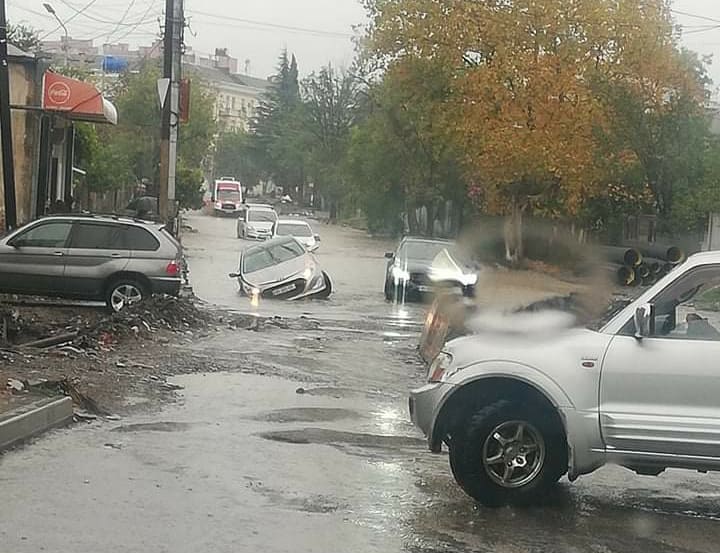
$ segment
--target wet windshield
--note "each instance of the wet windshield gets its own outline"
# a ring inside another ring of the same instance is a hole
[[[281,242],[273,243],[266,246],[262,246],[250,248],[244,257],[243,269],[245,273],[252,273],[290,260],[306,254],[305,250],[300,244],[293,240],[289,240]]]
[[[313,236],[312,230],[309,226],[305,224],[289,223],[279,223],[276,230],[276,234],[280,236],[284,236],[289,235],[299,237],[309,237]]]
[[[248,222],[276,222],[277,216],[275,212],[268,210],[254,210],[250,209],[252,210],[248,210]]]
[[[221,189],[217,191],[217,197],[218,201],[229,201],[236,202],[240,200],[240,195],[238,191],[234,190]]]
[[[431,261],[441,252],[445,249],[452,247],[451,244],[443,242],[421,241],[408,241],[400,249],[398,257],[402,259],[405,258],[412,260],[427,261]]]

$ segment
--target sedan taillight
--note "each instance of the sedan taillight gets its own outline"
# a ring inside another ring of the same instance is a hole
[[[178,262],[172,261],[166,267],[166,273],[170,276],[178,276],[180,273],[180,266]]]

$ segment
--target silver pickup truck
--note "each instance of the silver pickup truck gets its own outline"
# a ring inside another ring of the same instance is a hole
[[[706,471],[720,470],[720,252],[705,252],[691,257],[597,329],[567,328],[557,331],[479,333],[449,341],[430,365],[427,385],[410,392],[410,414],[427,437],[430,451],[440,452],[443,443],[448,446],[451,470],[459,486],[474,499],[488,506],[534,502],[566,472],[571,481],[608,463],[616,463],[643,475],[657,475],[669,467]]]

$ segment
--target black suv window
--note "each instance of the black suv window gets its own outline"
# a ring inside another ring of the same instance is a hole
[[[121,225],[109,224],[103,224],[88,222],[76,222],[74,228],[70,245],[71,248],[85,249],[126,249],[123,243],[123,228]]]
[[[126,230],[126,240],[128,248],[135,251],[156,251],[160,246],[159,241],[148,231],[142,228],[133,226],[129,226]]]
[[[18,247],[29,247],[60,248],[65,246],[69,234],[72,226],[71,222],[67,221],[57,221],[40,224],[23,233],[11,240],[11,244]]]

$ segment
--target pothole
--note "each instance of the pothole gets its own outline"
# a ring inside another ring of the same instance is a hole
[[[351,410],[339,408],[309,408],[289,408],[270,411],[257,416],[255,420],[280,423],[299,422],[325,422],[353,418],[358,418],[361,416],[356,412]]]
[[[296,444],[305,444],[350,445],[375,448],[392,449],[407,447],[422,447],[426,444],[424,439],[406,436],[382,435],[349,432],[318,428],[304,428],[304,429],[262,432],[256,435],[268,440]]]
[[[141,432],[145,431],[166,432],[174,432],[187,430],[193,426],[191,423],[162,421],[162,422],[142,423],[123,425],[111,429],[111,431],[118,432]]]

